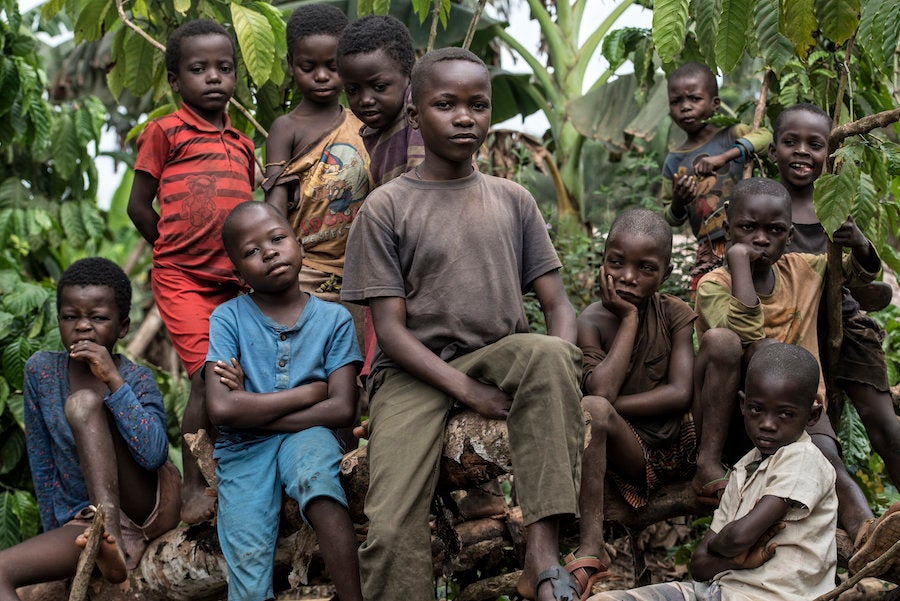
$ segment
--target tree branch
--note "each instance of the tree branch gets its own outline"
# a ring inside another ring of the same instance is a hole
[[[900,120],[900,107],[899,107],[863,117],[855,121],[844,124],[834,128],[831,133],[829,140],[829,146],[832,151],[838,147],[847,138],[854,135],[866,134],[875,129],[887,126]]]
[[[474,13],[467,32],[462,45],[462,48],[469,49],[475,33],[477,29],[477,25],[480,19],[486,4],[487,0],[479,0],[478,4]]]

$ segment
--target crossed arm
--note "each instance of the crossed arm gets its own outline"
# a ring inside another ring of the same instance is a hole
[[[337,428],[349,426],[355,417],[357,395],[355,366],[351,364],[343,366],[331,373],[326,382],[313,382],[285,390],[267,393],[255,393],[246,391],[243,384],[244,374],[236,359],[231,359],[231,366],[220,361],[207,363],[205,367],[207,407],[211,422],[220,426],[278,432],[289,432],[298,431],[314,426]]]
[[[691,563],[691,574],[694,579],[708,581],[720,573],[727,570],[752,569],[760,566],[774,556],[777,544],[768,542],[786,525],[782,521],[790,506],[788,500],[778,497],[767,495],[762,497],[753,509],[745,516],[727,524],[718,532],[709,531],[695,551]]]

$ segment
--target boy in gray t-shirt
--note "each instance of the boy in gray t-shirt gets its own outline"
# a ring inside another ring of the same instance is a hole
[[[370,522],[368,538],[359,551],[364,595],[367,599],[434,598],[429,532],[429,505],[436,486],[445,423],[452,412],[469,407],[485,417],[507,421],[518,496],[526,526],[526,567],[517,587],[524,596],[541,600],[570,598],[578,593],[576,584],[558,562],[557,524],[560,514],[575,514],[584,430],[578,382],[582,354],[575,345],[575,314],[562,285],[559,262],[534,199],[517,184],[475,172],[472,160],[490,125],[490,79],[484,64],[472,53],[455,47],[426,54],[413,71],[410,119],[425,141],[425,162],[372,192],[358,215],[348,241],[342,299],[371,306],[379,347],[369,380],[370,394],[369,487],[365,510]],[[537,294],[547,322],[549,336],[529,334],[521,294],[531,288]]]

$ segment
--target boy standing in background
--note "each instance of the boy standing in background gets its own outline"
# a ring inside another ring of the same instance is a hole
[[[764,151],[772,139],[770,132],[762,128],[751,132],[749,126],[742,124],[726,128],[720,128],[707,122],[718,110],[720,102],[715,74],[705,65],[698,63],[687,63],[676,70],[668,79],[668,92],[670,116],[675,125],[685,132],[687,139],[679,148],[669,153],[664,163],[661,197],[665,207],[665,219],[673,226],[680,226],[688,220],[698,244],[695,263],[691,270],[692,281],[691,290],[695,292],[697,283],[703,274],[721,265],[725,250],[725,242],[722,224],[725,219],[724,204],[730,197],[734,186],[742,177],[743,164],[755,153]]]
[[[191,390],[182,421],[182,434],[211,428],[205,405],[205,389],[202,371],[208,349],[209,316],[217,305],[237,295],[242,290],[220,239],[223,220],[237,204],[251,199],[254,179],[254,144],[232,126],[226,109],[235,87],[236,50],[233,41],[222,25],[203,19],[188,22],[174,31],[168,41],[166,51],[167,78],[173,91],[183,99],[180,110],[149,123],[138,140],[134,179],[127,212],[140,233],[153,247],[152,291],[155,300],[171,340],[191,380]],[[181,440],[184,476],[182,520],[190,524],[213,518],[216,499],[205,495],[206,483],[185,441]],[[159,214],[153,207],[154,198],[158,200]]]

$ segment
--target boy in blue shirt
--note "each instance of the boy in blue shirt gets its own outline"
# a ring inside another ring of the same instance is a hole
[[[229,575],[229,600],[273,599],[272,575],[283,489],[299,503],[302,516],[318,534],[320,549],[340,599],[347,601],[361,601],[355,535],[338,475],[343,449],[333,429],[351,425],[356,413],[356,371],[361,359],[350,313],[341,306],[320,300],[299,289],[298,277],[304,254],[287,219],[270,205],[248,201],[235,208],[223,224],[222,239],[238,278],[253,291],[220,305],[210,317],[210,348],[206,363],[207,403],[210,418],[219,428],[216,450],[219,505],[218,532]]]

